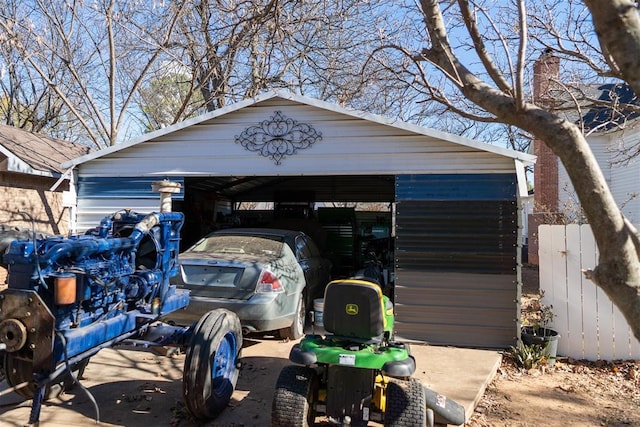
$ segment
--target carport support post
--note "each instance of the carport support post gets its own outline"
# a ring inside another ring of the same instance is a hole
[[[159,181],[152,182],[152,191],[160,193],[160,212],[172,212],[172,193],[180,193],[181,184],[167,180]]]

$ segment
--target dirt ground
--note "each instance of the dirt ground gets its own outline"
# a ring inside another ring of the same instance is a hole
[[[529,427],[602,426],[607,427],[640,426],[640,361],[593,362],[559,359],[553,368],[543,367],[526,371],[516,367],[512,358],[506,352],[502,364],[496,376],[487,388],[471,419],[466,425],[470,427]],[[537,270],[523,267],[523,312],[539,295]]]
[[[514,368],[510,361],[505,360],[492,383],[488,386],[483,397],[470,421],[466,425],[472,427],[525,427],[604,426],[609,427],[640,426],[640,364],[627,362],[595,364],[572,361],[568,363],[557,362],[554,368],[545,372],[541,370],[524,371]]]

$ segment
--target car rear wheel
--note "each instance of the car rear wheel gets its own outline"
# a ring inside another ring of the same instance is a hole
[[[305,295],[304,293],[300,295],[298,302],[295,317],[291,326],[279,330],[279,336],[284,339],[296,340],[300,338],[304,335],[304,330],[306,318],[306,312]]]
[[[199,320],[194,329],[186,354],[183,375],[183,394],[187,408],[194,417],[201,419],[212,418],[217,415],[228,405],[236,384],[239,373],[238,362],[242,345],[242,337],[240,321],[234,313],[224,309],[217,309],[208,312]]]

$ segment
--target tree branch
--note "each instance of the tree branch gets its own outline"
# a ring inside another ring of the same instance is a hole
[[[640,94],[640,18],[635,1],[627,0],[611,0],[607,1],[597,0],[585,0],[584,2],[591,12],[595,29],[605,58],[610,65],[613,72],[623,77],[626,82],[631,86],[636,94]]]
[[[512,88],[496,66],[487,50],[477,25],[477,20],[473,17],[468,0],[459,0],[458,3],[460,8],[464,23],[471,38],[476,52],[482,63],[489,75],[496,84],[498,88],[508,94],[512,94]],[[505,45],[506,58],[510,61],[508,50]],[[504,47],[504,39],[501,40]]]

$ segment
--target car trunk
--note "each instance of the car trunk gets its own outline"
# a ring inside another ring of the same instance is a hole
[[[191,291],[191,295],[214,298],[248,299],[254,294],[260,274],[265,264],[254,257],[248,256],[234,256],[232,260],[219,257],[208,259],[201,254],[194,254],[194,259],[185,253],[181,258],[180,277],[182,284]]]

